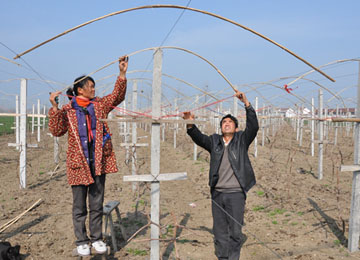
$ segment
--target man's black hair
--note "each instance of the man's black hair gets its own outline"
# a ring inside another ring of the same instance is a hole
[[[235,127],[238,128],[238,121],[235,117],[230,114],[225,115],[221,120],[220,123],[220,127],[221,129],[222,125],[224,119],[229,118],[235,123]]]

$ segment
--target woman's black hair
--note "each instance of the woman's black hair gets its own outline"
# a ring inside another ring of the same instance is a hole
[[[78,88],[83,88],[89,80],[90,81],[94,84],[95,87],[95,82],[93,78],[89,76],[83,75],[74,80],[74,84],[72,88],[70,86],[66,92],[67,95],[70,100],[71,100],[73,96],[77,96],[78,94]]]

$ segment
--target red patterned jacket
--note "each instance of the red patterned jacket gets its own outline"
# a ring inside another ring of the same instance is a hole
[[[55,112],[51,107],[49,111],[49,131],[55,136],[61,136],[68,132],[67,168],[68,183],[71,185],[89,185],[94,183],[89,166],[84,155],[80,142],[76,112],[72,107],[70,102]],[[95,174],[98,175],[109,173],[113,173],[118,171],[116,164],[115,154],[112,148],[111,139],[107,140],[103,147],[103,125],[105,125],[106,131],[110,133],[107,123],[96,119],[95,153]],[[126,91],[127,81],[119,77],[118,76],[114,89],[112,93],[102,98],[97,97],[93,100],[94,104],[95,115],[97,119],[106,119],[110,111],[124,100]]]

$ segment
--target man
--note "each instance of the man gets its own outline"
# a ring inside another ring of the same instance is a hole
[[[202,134],[194,124],[187,124],[187,132],[194,142],[208,151],[211,157],[210,162],[209,181],[209,185],[211,189],[214,240],[215,248],[215,253],[218,259],[225,259],[234,260],[240,258],[240,251],[242,243],[242,230],[246,194],[256,183],[254,173],[248,155],[248,148],[255,137],[259,128],[256,113],[243,92],[236,91],[236,96],[240,101],[244,103],[246,112],[246,127],[244,131],[237,131],[238,126],[238,122],[236,118],[229,114],[223,117],[220,123],[222,135],[214,134],[209,136]],[[194,115],[189,112],[185,112],[183,118],[186,120],[194,120]]]

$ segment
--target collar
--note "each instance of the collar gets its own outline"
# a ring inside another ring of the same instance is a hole
[[[90,100],[85,100],[84,98],[74,97],[73,97],[71,101],[71,106],[75,109],[81,109],[86,108],[91,104],[93,103],[91,101],[94,99]]]
[[[223,142],[225,146],[226,147],[227,147],[233,138],[231,139],[227,142],[225,140],[223,136],[222,138]]]

